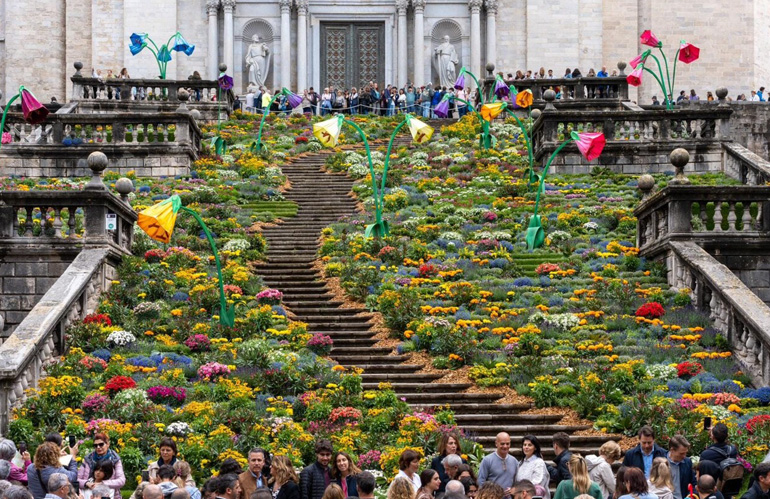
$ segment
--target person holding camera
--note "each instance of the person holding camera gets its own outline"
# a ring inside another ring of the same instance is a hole
[[[27,477],[26,468],[31,465],[30,455],[26,448],[26,444],[20,442],[18,450],[24,462],[23,468],[17,466],[12,462],[17,452],[17,448],[12,440],[0,438],[0,460],[4,460],[10,462],[10,472],[7,479],[10,483],[15,484],[27,485],[28,482]]]
[[[111,478],[103,481],[103,483],[112,489],[115,497],[121,498],[120,489],[125,485],[126,481],[121,460],[117,453],[109,448],[109,439],[106,433],[95,433],[93,440],[95,450],[89,454],[84,458],[82,467],[78,471],[77,478],[82,490],[93,489],[95,484],[94,473],[98,462],[107,460],[112,463],[114,472]]]
[[[78,445],[72,446],[70,453],[71,458],[66,468],[62,466],[60,459],[60,449],[54,442],[43,442],[36,450],[34,458],[34,463],[27,468],[28,486],[30,492],[35,499],[42,499],[49,493],[48,482],[51,476],[56,473],[64,473],[72,484],[77,480],[77,464],[76,460],[78,449]]]

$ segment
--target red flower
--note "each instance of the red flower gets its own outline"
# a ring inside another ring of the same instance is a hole
[[[104,314],[89,314],[83,319],[83,323],[86,324],[94,323],[101,324],[107,326],[111,326],[112,324],[111,320],[108,315]]]
[[[44,122],[49,112],[34,96],[32,93],[25,89],[21,89],[22,109],[25,121],[31,124],[38,124]]]
[[[637,56],[629,62],[629,64],[632,68],[636,69],[639,64],[644,64],[646,60],[650,53],[650,50],[647,50]]]
[[[657,38],[650,30],[645,30],[640,37],[641,44],[653,47],[659,47],[663,45]]]
[[[606,140],[603,133],[578,133],[572,132],[571,136],[576,142],[578,148],[587,161],[592,161],[600,156],[606,144]]]
[[[677,371],[678,377],[691,377],[697,375],[703,371],[703,367],[700,363],[694,362],[686,361],[677,365]]]
[[[662,305],[656,302],[651,302],[645,304],[638,308],[635,314],[638,317],[643,317],[652,319],[661,317],[665,315],[665,311]]]
[[[136,387],[136,383],[131,377],[125,376],[113,376],[105,385],[105,389],[111,396],[121,391],[132,388]]]
[[[419,277],[423,277],[422,278],[434,276],[438,274],[438,269],[434,265],[430,264],[424,264],[419,267],[418,272]]]
[[[629,85],[637,87],[641,85],[642,81],[643,64],[641,64],[636,67],[636,69],[630,73],[627,77],[627,81]]]
[[[695,61],[699,58],[700,49],[690,43],[682,42],[680,46],[678,59],[682,62],[688,64]]]
[[[750,418],[746,424],[746,428],[750,434],[754,434],[758,428],[766,425],[770,426],[770,415],[758,415]]]

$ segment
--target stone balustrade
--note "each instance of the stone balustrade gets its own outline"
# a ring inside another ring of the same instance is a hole
[[[55,361],[56,356],[64,352],[65,331],[69,325],[95,310],[102,292],[107,290],[113,278],[114,269],[109,263],[109,249],[102,248],[83,250],[18,326],[13,333],[0,347],[0,435],[7,432],[13,408],[24,400],[26,389],[37,387],[46,365]]]
[[[155,101],[178,103],[179,89],[186,89],[189,93],[191,102],[216,102],[221,95],[228,105],[232,104],[233,97],[231,92],[225,91],[220,91],[216,80],[171,80],[149,79],[120,79],[116,78],[100,79],[74,75],[70,78],[72,83],[72,100],[78,101],[95,100],[146,101],[150,102]]]
[[[600,158],[591,163],[586,162],[574,145],[568,145],[552,164],[553,171],[564,173],[588,173],[593,166],[605,166],[622,173],[636,174],[646,172],[663,172],[671,169],[668,159],[668,153],[675,148],[682,147],[694,152],[694,160],[687,166],[689,172],[722,171],[722,141],[730,138],[729,118],[732,111],[727,107],[717,107],[704,109],[648,110],[552,110],[547,106],[533,126],[532,135],[536,162],[544,167],[550,155],[573,130],[579,132],[603,132],[607,140],[607,144]]]
[[[32,125],[26,123],[20,113],[8,113],[6,124],[11,142],[3,145],[0,151],[0,175],[12,175],[38,177],[82,176],[89,174],[82,159],[89,153],[96,150],[104,151],[110,159],[110,169],[123,173],[133,170],[140,176],[170,176],[187,173],[192,162],[196,160],[201,147],[202,133],[183,101],[177,112],[150,114],[134,112],[106,114],[50,114],[42,124]]]
[[[736,358],[742,366],[744,371],[757,386],[767,386],[770,382],[770,308],[727,267],[719,262],[705,250],[693,241],[671,241],[668,257],[669,281],[675,289],[689,289],[695,306],[709,314],[717,330],[727,338]]]
[[[748,239],[770,241],[770,186],[722,186],[718,187],[681,185],[670,185],[642,202],[634,211],[638,221],[637,245],[645,256],[653,258],[665,252],[669,243],[676,240],[710,245],[719,244],[739,244]]]
[[[735,179],[739,180],[746,185],[763,185],[770,182],[770,163],[766,160],[739,144],[734,142],[727,142],[723,144],[723,169],[724,173]]]
[[[528,89],[532,91],[535,102],[544,100],[544,92],[549,89],[559,89],[561,93],[561,98],[555,102],[560,103],[568,101],[593,100],[624,101],[628,100],[628,84],[625,77],[609,77],[605,78],[589,77],[574,78],[533,79],[515,80],[511,82],[519,92]]]

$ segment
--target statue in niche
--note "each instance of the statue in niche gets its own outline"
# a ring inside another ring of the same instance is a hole
[[[443,43],[434,49],[434,68],[438,74],[441,86],[449,88],[453,86],[457,77],[457,67],[459,63],[459,57],[454,47],[450,42],[450,37],[446,34],[443,38]]]
[[[252,42],[248,48],[245,60],[249,70],[249,77],[248,75],[249,86],[254,86],[258,88],[264,86],[269,70],[271,56],[271,52],[267,43],[262,42],[258,35],[252,36]]]

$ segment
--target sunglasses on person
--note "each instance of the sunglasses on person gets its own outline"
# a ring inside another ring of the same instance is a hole
[[[107,444],[104,442],[100,442],[96,443],[95,441],[94,446],[98,448],[101,448]]]

